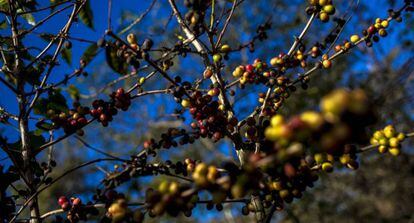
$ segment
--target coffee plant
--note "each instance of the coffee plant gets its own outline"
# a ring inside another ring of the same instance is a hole
[[[142,222],[152,218],[190,216],[197,208],[222,211],[225,205],[239,204],[238,213],[253,216],[256,222],[271,222],[273,217],[291,203],[310,192],[323,174],[346,169],[355,170],[360,168],[359,156],[376,150],[385,156],[399,156],[406,140],[414,136],[414,132],[403,132],[390,123],[379,123],[377,108],[367,92],[358,88],[339,88],[321,97],[319,107],[283,115],[280,111],[289,103],[291,96],[312,86],[311,80],[318,77],[323,70],[331,69],[351,52],[390,43],[385,40],[414,10],[414,0],[398,0],[394,9],[381,9],[382,18],[371,17],[364,27],[351,27],[353,34],[346,36],[344,31],[351,17],[349,12],[358,8],[349,3],[345,14],[341,4],[334,0],[308,0],[305,9],[297,7],[296,11],[307,19],[300,32],[282,52],[266,51],[263,58],[249,58],[249,62],[230,63],[230,58],[247,50],[253,53],[257,45],[266,44],[275,24],[268,20],[258,26],[247,43],[226,42],[232,20],[242,6],[256,3],[242,0],[168,0],[158,3],[170,9],[169,23],[176,25],[176,37],[166,45],[157,43],[157,39],[135,34],[132,28],[146,17],[157,3],[153,0],[149,8],[131,24],[125,27],[114,27],[112,7],[117,1],[101,1],[108,5],[108,15],[98,20],[107,26],[100,39],[90,40],[87,35],[78,38],[75,34],[80,25],[94,28],[93,16],[96,11],[89,0],[53,0],[49,2],[32,0],[0,0],[0,12],[2,16],[0,42],[1,64],[1,94],[8,102],[16,99],[15,106],[0,106],[0,123],[5,129],[0,135],[0,146],[6,157],[0,165],[0,222],[74,222],[87,221],[112,222]],[[91,149],[84,137],[108,126],[116,126],[117,119],[140,106],[141,98],[159,94],[175,100],[173,118],[184,120],[180,126],[168,126],[167,130],[145,140],[125,158],[99,150],[105,157],[89,161],[71,168],[59,175],[51,175],[61,163],[53,157],[54,149],[69,138],[75,138]],[[66,177],[82,169],[103,162],[115,163],[114,167],[107,171],[91,197],[66,193],[50,202],[54,210],[43,211],[39,196],[54,185],[64,185]],[[178,158],[162,156],[163,151],[185,147],[191,150],[201,139],[213,142],[227,141],[237,155],[218,165],[209,159],[200,160],[190,156]],[[106,64],[115,75],[106,80],[104,89],[87,99],[80,92],[83,88],[94,87],[95,82],[78,82],[87,77],[91,61],[104,54]],[[189,76],[177,74],[173,68],[188,56],[202,62],[201,72]],[[66,62],[72,64],[72,49],[79,42],[88,44],[74,69],[62,77],[56,70]],[[143,177],[160,178],[157,184],[145,184],[137,188],[140,200],[132,200],[130,195],[123,191],[124,185]],[[65,24],[54,24],[54,34],[44,31],[44,27],[55,17],[64,18]],[[233,99],[247,91],[253,91],[256,103]],[[318,40],[307,38],[313,27],[319,28]],[[247,115],[240,115],[236,104],[241,104],[250,109]],[[112,87],[118,83],[131,77],[135,78],[120,88]],[[45,41],[48,45],[38,48],[39,40]],[[150,82],[157,82],[158,89],[151,88]],[[384,129],[373,129],[378,123]],[[332,27],[328,31],[319,27]],[[106,90],[114,88],[105,96]]]

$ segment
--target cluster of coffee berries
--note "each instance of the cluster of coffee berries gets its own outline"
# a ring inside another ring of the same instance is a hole
[[[349,91],[342,89],[333,92],[322,99],[321,104],[321,113],[317,112],[309,111],[293,117],[289,120],[285,120],[281,115],[274,116],[270,121],[269,126],[264,133],[267,139],[275,142],[277,147],[287,148],[291,143],[298,142],[303,143],[308,146],[312,145],[316,148],[320,149],[331,154],[343,154],[344,143],[356,142],[361,143],[364,138],[364,127],[373,121],[367,97],[361,90]]]
[[[122,88],[120,88],[115,92],[114,92],[110,95],[111,99],[109,102],[107,102],[101,99],[93,101],[92,105],[93,109],[90,110],[90,112],[91,116],[95,118],[105,127],[113,120],[113,116],[117,114],[118,113],[118,109],[125,111],[128,109],[131,104],[131,98],[130,94],[125,92]]]
[[[159,140],[152,139],[145,141],[143,147],[148,151],[153,151],[161,148],[168,149],[172,147],[176,147],[179,145],[192,144],[193,142],[201,136],[197,133],[188,132],[186,129],[169,128],[166,133],[161,134],[161,139]]]
[[[328,22],[330,18],[335,12],[336,10],[333,4],[332,0],[309,0],[309,2],[310,6],[306,9],[306,11],[308,14],[312,14],[317,13],[318,18],[323,22]]]
[[[215,166],[208,166],[204,163],[200,163],[196,165],[194,170],[192,176],[196,185],[202,188],[208,187],[210,184],[214,184],[217,179],[220,176],[219,172]]]
[[[192,210],[195,206],[199,199],[199,197],[191,192],[189,185],[180,184],[177,182],[170,182],[164,179],[159,185],[157,190],[151,189],[147,189],[145,197],[145,201],[148,207],[148,213],[151,217],[163,215],[165,213],[166,213],[172,216],[176,216],[181,213],[188,217],[192,215]]]
[[[203,33],[205,30],[205,26],[204,21],[206,13],[211,1],[209,0],[184,0],[184,5],[189,9],[187,13],[185,15],[185,20],[189,27],[195,35],[199,35]]]
[[[349,50],[353,45],[353,44],[357,44],[360,38],[356,35],[354,35],[350,37],[350,41],[346,40],[344,40],[342,44],[339,44],[335,45],[335,49],[334,47],[335,52],[345,51],[345,52]]]
[[[274,57],[270,60],[270,64],[274,67],[279,71],[283,73],[284,72],[288,69],[291,68],[299,66],[304,67],[306,66],[306,62],[307,56],[305,52],[306,48],[302,44],[297,51],[296,51],[292,57],[284,53],[280,53],[278,56]]]
[[[120,199],[116,199],[109,207],[107,211],[106,216],[112,220],[112,222],[123,222],[127,216],[131,212],[128,207],[128,205],[126,201],[126,199],[122,198],[118,198]]]
[[[88,122],[87,118],[85,116],[89,114],[89,109],[90,108],[81,106],[79,103],[74,103],[74,108],[69,110],[70,111],[61,111],[50,109],[47,112],[47,117],[48,117],[52,120],[54,128],[57,129],[61,127],[63,128],[64,132],[68,134],[76,132],[76,133],[81,136],[85,133],[84,132],[81,128],[85,126]]]
[[[96,208],[91,205],[93,203],[88,203],[88,205],[84,205],[81,200],[81,199],[77,197],[73,197],[69,199],[65,196],[61,196],[58,200],[58,203],[65,212],[67,212],[67,216],[66,217],[69,222],[74,223],[87,220],[87,216],[90,215],[97,215],[100,213],[99,212]]]
[[[125,92],[123,88],[119,88],[116,92],[113,92],[110,96],[113,102],[115,107],[124,111],[128,110],[131,104],[131,98],[130,93]]]
[[[190,114],[194,117],[195,121],[191,123],[191,127],[198,132],[201,137],[206,137],[211,138],[215,141],[219,141],[221,139],[226,135],[227,131],[233,132],[234,128],[237,124],[237,119],[233,118],[232,117],[229,121],[224,111],[224,105],[220,104],[218,101],[214,100],[212,96],[208,94],[204,95],[199,91],[195,91],[191,96],[191,98],[182,100],[181,105],[185,108],[189,107]]]
[[[405,134],[403,133],[396,132],[395,128],[391,125],[387,125],[384,129],[376,131],[373,135],[370,141],[371,145],[378,146],[378,150],[380,153],[384,153],[388,152],[394,156],[398,156],[400,153],[401,147],[401,143],[405,138]]]
[[[227,60],[229,58],[228,54],[231,52],[231,47],[229,45],[225,44],[223,45],[219,48],[217,53],[213,55],[213,61],[216,63],[220,63],[223,58]]]
[[[308,187],[313,187],[314,183],[318,178],[317,172],[311,170],[309,166],[304,159],[294,158],[292,157],[289,161],[283,164],[275,165],[275,166],[271,164],[266,162],[262,165],[268,169],[267,173],[271,173],[271,178],[265,181],[266,189],[264,193],[265,200],[269,201],[273,201],[277,204],[279,210],[283,209],[284,203],[291,203],[294,198],[300,199]]]
[[[233,76],[237,78],[240,77],[240,84],[243,85],[248,83],[252,84],[258,82],[262,82],[266,81],[270,77],[276,76],[275,72],[273,71],[264,72],[267,67],[267,64],[259,59],[256,59],[253,64],[243,65],[238,66],[233,72]]]

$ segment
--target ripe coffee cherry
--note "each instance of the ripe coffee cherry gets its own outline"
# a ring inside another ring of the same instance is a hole
[[[74,206],[78,206],[82,204],[82,202],[80,198],[77,198],[73,199],[72,203]]]
[[[332,62],[328,59],[326,59],[322,61],[322,64],[325,69],[327,69],[331,68],[332,64]]]
[[[63,196],[62,196],[60,197],[59,197],[58,201],[59,205],[61,205],[62,207],[63,204],[68,202],[68,201],[67,197]]]
[[[209,68],[208,68],[204,71],[203,76],[205,79],[209,79],[213,74],[212,70]]]

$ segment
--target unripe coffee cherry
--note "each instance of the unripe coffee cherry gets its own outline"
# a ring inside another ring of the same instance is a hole
[[[323,11],[319,14],[319,19],[323,22],[328,22],[329,21],[329,17],[328,13],[327,13]]]
[[[219,54],[214,54],[213,56],[213,60],[215,63],[219,63],[222,59],[222,56]]]
[[[229,45],[225,44],[226,45],[222,45],[220,48],[220,52],[227,54],[228,53],[231,51],[231,47]]]
[[[390,148],[389,151],[390,154],[394,156],[398,156],[400,153],[400,149],[398,148]]]
[[[323,11],[329,14],[330,15],[331,15],[335,14],[335,10],[336,11],[334,6],[330,4],[329,5],[325,5],[323,8]]]
[[[319,2],[318,2],[320,6],[324,6],[328,4],[329,2],[329,0],[319,0]]]
[[[353,35],[350,37],[350,41],[354,44],[357,43],[360,39],[361,38],[357,35]]]

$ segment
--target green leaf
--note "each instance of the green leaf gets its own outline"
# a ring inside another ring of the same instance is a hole
[[[56,111],[57,112],[67,112],[69,108],[68,109],[66,98],[57,90],[51,90],[49,93],[47,98],[40,98],[36,103],[33,108],[34,113],[37,114],[42,115],[46,115],[48,110],[51,109]]]
[[[33,26],[36,25],[35,19],[31,13],[26,13],[22,15],[21,15],[28,23],[29,24]],[[25,12],[25,10],[19,9],[18,8],[17,13]]]
[[[73,64],[72,63],[72,53],[71,49],[63,48],[61,51],[61,55],[65,62],[69,65]]]
[[[6,7],[8,4],[7,0],[0,0],[0,8],[2,9],[6,9]]]
[[[0,23],[0,29],[4,29],[7,28],[7,24],[6,20],[2,20]]]
[[[35,19],[31,13],[25,13],[27,14],[23,14],[22,16],[28,23],[29,24],[33,26],[37,24],[36,23]]]
[[[118,73],[123,75],[127,74],[128,70],[128,65],[124,59],[117,56],[117,49],[111,46],[107,46],[109,47],[106,47],[106,60],[111,69]]]
[[[37,121],[36,126],[38,129],[34,131],[34,134],[36,135],[40,135],[44,132],[42,131],[48,131],[54,129],[54,125],[51,123],[45,121],[47,120],[42,120],[38,122]]]
[[[83,61],[85,65],[89,64],[93,58],[97,55],[98,51],[98,47],[97,44],[93,43],[86,49],[81,58]]]
[[[34,131],[30,131],[32,132],[29,132],[29,141],[32,148],[37,148],[41,146],[46,143],[46,141],[42,135],[36,135]],[[10,144],[9,143],[9,147],[14,150],[16,151],[20,151],[22,146],[21,141],[21,140],[18,141],[14,143]]]
[[[88,1],[87,0],[85,4],[79,13],[79,17],[82,23],[83,23],[87,26],[92,29],[94,29],[93,20],[93,13],[90,6],[90,2]]]
[[[80,94],[79,90],[76,86],[72,84],[72,86],[71,84],[68,88],[68,92],[72,98],[72,99],[77,100],[75,99],[79,99]]]

